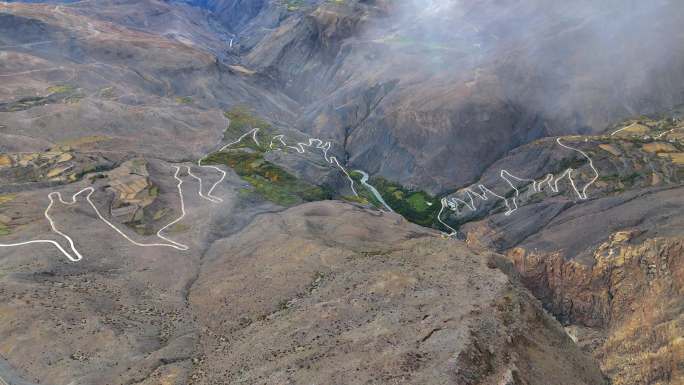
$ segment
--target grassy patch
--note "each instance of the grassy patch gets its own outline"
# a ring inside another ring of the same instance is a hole
[[[634,172],[632,173],[627,175],[623,175],[620,177],[620,181],[626,186],[630,187],[633,186],[640,177],[640,173]]]
[[[176,97],[176,103],[181,104],[191,104],[193,101],[192,97],[188,96],[185,96],[181,97]]]
[[[168,214],[169,210],[168,208],[164,208],[157,210],[153,215],[152,219],[155,221],[161,220],[163,218]]]
[[[34,107],[39,106],[45,105],[49,103],[49,97],[25,97],[13,102],[6,103],[0,104],[0,112],[16,112],[26,110]]]
[[[349,197],[354,198],[356,202],[366,204],[371,204],[376,207],[381,208],[385,206],[379,201],[378,201],[374,194],[370,191],[361,183],[362,175],[356,171],[351,171],[350,176],[355,182],[356,190],[359,195],[358,197]]]
[[[85,96],[79,93],[75,87],[68,85],[62,85],[58,86],[52,86],[47,88],[48,96],[33,96],[23,97],[15,101],[4,103],[0,103],[0,112],[14,112],[26,110],[34,107],[57,103],[76,103],[82,99]]]
[[[0,236],[5,236],[10,234],[11,232],[8,226],[5,224],[1,222],[0,223]]]
[[[563,158],[556,166],[556,172],[553,174],[559,174],[570,168],[574,169],[578,169],[582,167],[582,166],[586,164],[586,159],[574,158]]]
[[[12,194],[3,194],[5,195],[0,195],[0,205],[7,203],[15,199],[16,195]]]
[[[643,180],[644,177],[645,176],[637,172],[633,172],[629,174],[615,174],[603,175],[599,176],[599,180],[604,182],[608,184],[612,188],[611,192],[616,193],[623,193],[628,189],[633,187]]]
[[[172,233],[180,233],[187,232],[190,228],[190,226],[186,224],[181,223],[177,223],[169,228],[169,232]]]
[[[345,196],[341,196],[341,199],[345,200],[345,201],[357,203],[365,205],[370,204],[370,201],[366,198],[362,196],[346,195]]]
[[[285,6],[288,11],[292,12],[300,10],[305,4],[303,0],[282,0],[281,4]]]
[[[239,136],[254,128],[259,128],[265,130],[270,129],[271,125],[266,121],[255,115],[253,113],[248,107],[238,106],[223,114],[230,120],[229,126],[225,133],[230,136]]]
[[[250,148],[259,152],[264,152],[269,150],[268,146],[272,137],[272,127],[267,121],[253,114],[251,110],[246,107],[238,106],[223,114],[230,120],[228,128],[224,131],[224,138],[232,141],[242,136],[255,128],[260,128],[256,136],[259,142],[259,146],[252,138],[245,138],[239,143],[234,144],[231,149],[246,148]]]
[[[398,184],[389,181],[381,177],[373,177],[372,184],[391,208],[410,221],[423,226],[431,227],[435,224],[437,214],[441,207],[439,199],[423,191],[415,190],[409,190]]]
[[[86,167],[82,170],[75,174],[75,180],[79,180],[85,176],[89,174],[106,172],[107,171],[111,171],[114,167],[109,165],[103,165],[99,164],[97,165],[91,165]],[[91,181],[91,182],[95,179],[103,177],[100,175],[93,175]]]
[[[397,183],[391,182],[381,177],[373,177],[369,183],[376,188],[387,204],[395,211],[403,216],[408,220],[412,222],[423,226],[441,228],[442,226],[438,224],[437,215],[441,207],[440,200],[421,190],[410,190]],[[360,197],[343,197],[343,199],[366,204],[370,202],[375,206],[380,208],[385,207],[376,199],[374,194],[366,189],[361,182],[362,175],[355,171],[351,171],[350,176],[356,181],[357,191]]]
[[[331,199],[333,194],[330,188],[313,185],[300,180],[273,163],[266,161],[261,153],[240,151],[231,151],[214,153],[205,158],[205,164],[223,164],[232,168],[236,173],[253,186],[256,192],[266,199],[282,206],[290,206],[305,202]]]
[[[48,94],[59,94],[72,93],[76,91],[76,87],[66,84],[68,85],[60,85],[52,86],[48,87],[46,91],[47,91]]]

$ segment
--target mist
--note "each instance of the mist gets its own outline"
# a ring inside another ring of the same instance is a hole
[[[684,102],[683,72],[684,54],[684,2],[664,0],[648,1],[630,1],[486,0],[412,0],[401,2],[375,2],[388,8],[387,16],[368,24],[362,33],[363,39],[383,44],[384,53],[375,64],[397,71],[407,67],[416,72],[414,76],[426,81],[431,78],[452,79],[451,87],[463,82],[471,86],[496,87],[501,98],[523,109],[540,114],[562,127],[547,127],[550,132],[569,131],[597,131],[617,118],[657,112]]]

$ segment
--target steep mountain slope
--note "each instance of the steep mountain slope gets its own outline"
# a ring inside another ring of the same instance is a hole
[[[0,3],[0,341],[0,382],[73,384],[370,383],[539,384],[604,384],[598,363],[614,384],[676,384],[682,380],[682,235],[684,127],[679,112],[656,118],[639,117],[604,130],[608,124],[627,116],[666,109],[683,102],[681,77],[684,6],[671,1],[469,1],[98,0],[82,2]]]
[[[108,237],[107,228],[85,215],[58,210],[59,223],[67,222],[86,259],[80,264],[69,264],[41,246],[14,250],[3,257],[2,356],[9,360],[15,375],[36,383],[75,384],[138,383],[200,384],[245,382],[292,383],[324,380],[328,383],[365,383],[369,381],[476,384],[485,383],[518,383],[599,384],[604,380],[594,363],[579,351],[556,322],[543,312],[533,298],[495,267],[494,255],[467,250],[462,243],[444,239],[393,214],[382,214],[341,203],[325,202],[303,205],[281,213],[262,215],[236,234],[228,226],[260,206],[238,204],[234,178],[219,191],[225,200],[220,211],[195,198],[185,197],[192,227],[177,228],[172,235],[185,241],[205,232],[214,235],[191,243],[191,253],[127,246],[124,239]],[[75,230],[89,228],[87,238]],[[163,179],[155,180],[164,189]]]
[[[213,108],[245,103],[278,124],[335,142],[334,151],[343,162],[405,185],[416,185],[433,193],[444,192],[472,181],[509,150],[543,136],[599,130],[619,118],[661,110],[684,102],[678,77],[684,57],[680,56],[682,7],[669,1],[633,5],[587,2],[474,2],[298,1],[215,1],[187,2],[208,9],[149,0],[132,6],[131,1],[103,1],[58,6],[31,5],[30,15],[45,24],[46,14],[52,13],[46,32],[23,30],[18,38],[11,18],[4,21],[3,42],[13,55],[8,63],[35,63],[25,71],[7,72],[29,76],[51,76],[52,82],[72,84],[95,91],[114,86],[117,95],[149,96],[157,99],[140,101],[148,105],[165,101],[194,101],[188,107]],[[45,92],[35,88],[21,94],[8,88],[12,100]],[[23,5],[6,6],[14,18],[21,16]],[[135,57],[137,73],[122,65]],[[148,52],[135,51],[128,43],[133,43]],[[50,33],[60,33],[61,39],[50,39]]]
[[[597,132],[613,121],[632,115],[658,111],[681,103],[680,72],[683,57],[674,47],[681,45],[682,6],[671,2],[642,3],[594,2],[527,1],[523,2],[389,2],[381,1],[299,2],[295,10],[283,13],[283,2],[274,1],[263,4],[260,11],[244,29],[245,39],[251,39],[242,52],[244,65],[271,78],[288,95],[306,105],[297,127],[316,136],[326,135],[340,144],[350,163],[403,184],[416,184],[436,193],[474,180],[485,168],[513,148],[545,135],[579,132]]]
[[[212,41],[197,45],[190,39],[205,41],[204,34],[186,30],[186,37],[165,33],[159,36],[157,26],[146,24],[151,18],[140,17],[140,28],[131,28],[129,24],[137,22],[134,15],[128,16],[128,3],[85,9],[76,5],[28,5],[17,3],[2,6],[0,36],[3,49],[2,98],[2,149],[12,151],[38,151],[65,140],[94,135],[109,137],[111,141],[102,149],[141,153],[153,153],[178,160],[205,154],[219,139],[228,121],[221,115],[227,106],[245,103],[255,108],[268,111],[275,121],[291,119],[291,111],[296,109],[287,97],[265,91],[252,80],[236,74],[204,47]],[[142,14],[159,12],[178,19],[184,25],[190,23],[187,15],[162,3],[150,2],[136,2],[136,10]],[[89,15],[99,11],[97,18]]]
[[[599,175],[589,186],[585,198],[572,189],[581,189],[596,176],[585,159],[562,161],[558,159],[558,149],[549,141],[536,142],[517,149],[491,167],[477,184],[452,195],[460,198],[452,215],[467,223],[462,228],[471,244],[486,245],[506,254],[520,274],[524,283],[575,336],[579,343],[599,359],[605,372],[615,384],[677,384],[684,378],[680,363],[684,355],[681,344],[684,292],[681,286],[682,262],[681,236],[684,231],[683,164],[681,160],[684,132],[681,116],[668,114],[660,119],[640,118],[612,127],[604,136],[564,139],[589,155]],[[485,202],[474,195],[475,209],[467,207],[469,191],[479,192],[479,186],[486,186],[506,200],[490,195]],[[570,178],[564,177],[555,183],[569,165],[575,167]],[[541,183],[546,173],[556,173],[549,184]],[[535,190],[529,179],[536,179],[540,190]],[[504,168],[525,181],[501,172]],[[518,207],[511,213],[509,207]]]

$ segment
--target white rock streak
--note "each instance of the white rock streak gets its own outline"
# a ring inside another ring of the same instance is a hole
[[[172,240],[163,234],[167,229],[177,223],[184,218],[186,214],[182,190],[183,181],[179,177],[180,167],[174,165],[175,171],[174,177],[178,182],[177,187],[180,199],[181,209],[181,216],[160,229],[155,235],[159,238],[169,243],[140,243],[131,238],[105,217],[101,213],[90,197],[95,191],[93,187],[87,187],[73,194],[70,201],[64,200],[60,192],[52,192],[48,194],[49,203],[44,212],[45,217],[49,223],[52,231],[65,239],[69,243],[70,252],[63,248],[60,244],[55,241],[46,239],[41,239],[9,244],[0,244],[0,247],[13,247],[34,244],[50,244],[54,246],[68,259],[73,262],[77,262],[83,259],[82,254],[78,251],[72,238],[60,230],[58,228],[54,220],[50,215],[50,211],[53,207],[56,200],[65,205],[72,206],[77,203],[77,197],[85,193],[85,198],[87,202],[92,208],[100,220],[125,239],[136,246],[145,247],[170,247],[184,252],[190,248],[186,245]]]
[[[371,192],[380,203],[385,206],[386,209],[391,212],[394,212],[390,206],[386,203],[380,194],[375,188],[375,187],[371,185],[368,182],[369,176],[365,171],[357,169],[355,171],[360,173],[362,176],[361,182],[367,189],[371,191]]]
[[[475,190],[469,188],[462,191],[462,198],[452,197],[447,198],[442,201],[443,209],[446,204],[452,211],[459,212],[459,205],[462,205],[472,211],[477,211],[476,199],[486,201],[491,197],[503,200],[507,210],[504,215],[509,216],[518,209],[518,205],[517,200],[520,194],[519,189],[515,187],[513,180],[521,182],[527,182],[532,184],[532,191],[536,193],[540,192],[547,186],[554,194],[559,192],[559,182],[564,179],[568,180],[579,200],[588,200],[587,190],[599,177],[599,172],[595,167],[592,160],[585,152],[574,147],[569,146],[561,142],[561,138],[556,139],[557,144],[564,148],[577,152],[587,159],[588,164],[594,173],[594,177],[579,190],[573,175],[576,170],[572,168],[566,169],[557,177],[552,174],[547,174],[543,180],[539,181],[515,176],[505,169],[500,170],[499,177],[509,185],[513,189],[514,193],[512,198],[507,198],[494,192],[483,184],[478,184]],[[444,223],[438,218],[441,223]]]
[[[257,128],[254,128],[241,136],[236,140],[227,144],[220,149],[219,148],[219,152],[223,151],[227,149],[233,145],[240,143],[244,138],[250,135],[251,135],[254,142],[259,146],[260,146],[259,142],[257,138],[258,131],[261,129]]]
[[[181,207],[181,215],[176,219],[160,229],[155,235],[167,243],[142,243],[134,240],[101,214],[98,208],[90,198],[95,191],[93,187],[87,187],[72,195],[71,201],[65,201],[60,192],[52,192],[48,194],[49,203],[44,213],[45,217],[48,221],[53,232],[65,239],[69,245],[70,251],[67,250],[54,240],[42,239],[6,244],[0,243],[0,247],[15,247],[36,244],[49,244],[54,246],[68,259],[73,262],[77,262],[83,259],[82,254],[78,251],[72,238],[58,229],[55,222],[49,213],[53,206],[56,198],[62,204],[71,206],[77,204],[77,197],[84,193],[86,200],[93,209],[100,220],[101,220],[115,232],[134,245],[141,247],[168,247],[187,252],[189,246],[171,239],[164,235],[165,231],[180,221],[186,216],[186,212],[182,188],[183,182],[179,175],[181,168],[177,166],[173,166],[175,170],[174,177],[178,182],[177,186]],[[335,157],[328,156],[327,152],[331,146],[331,142],[326,142],[316,139],[310,139],[308,144],[299,142],[296,147],[287,145],[283,139],[283,134],[276,137],[284,146],[295,149],[299,153],[305,152],[304,147],[313,147],[323,150],[324,159],[330,163],[338,166],[351,182],[352,191],[357,195],[353,184],[353,180],[346,171],[339,163]],[[201,198],[214,203],[220,203],[224,200],[212,194],[216,187],[225,180],[226,172],[218,167],[210,165],[202,165],[203,158],[198,159],[197,166],[218,171],[222,176],[214,183],[206,194],[203,191],[203,182],[202,178],[194,174],[189,166],[184,166],[189,176],[198,181],[199,185],[198,194]],[[260,128],[255,128],[241,136],[236,140],[223,146],[219,151],[223,151],[240,142],[250,134],[253,141],[260,147],[257,135]],[[273,144],[272,140],[271,149]]]
[[[668,134],[676,130],[676,128],[675,128],[668,130],[659,134],[660,135],[655,136],[654,139],[659,139]]]
[[[199,182],[199,188],[198,193],[201,198],[209,201],[213,203],[219,203],[224,202],[222,198],[212,195],[213,190],[224,180],[226,176],[226,172],[215,166],[203,165],[201,163],[204,158],[198,160],[197,164],[199,167],[212,169],[217,171],[221,174],[221,178],[215,182],[206,194],[203,194],[203,184],[202,179],[191,172],[191,168],[187,165],[186,167],[188,174]]]
[[[442,221],[441,217],[443,212],[444,208],[447,207],[447,200],[446,198],[442,198],[440,202],[441,206],[440,210],[437,215],[437,220],[444,226],[450,230],[452,231],[447,235],[450,237],[455,235],[459,232],[453,228],[446,223]]]
[[[52,192],[48,194],[49,203],[43,214],[49,223],[52,231],[66,240],[69,245],[69,252],[57,242],[48,238],[8,244],[0,243],[0,247],[16,247],[34,244],[49,244],[54,246],[70,261],[77,262],[83,259],[82,254],[78,251],[72,238],[60,230],[49,213],[57,199],[63,205],[74,206],[77,202],[77,197],[85,192],[85,198],[100,220],[133,245],[141,247],[167,247],[186,252],[189,246],[171,239],[164,235],[167,229],[179,222],[186,216],[186,212],[182,189],[183,181],[179,176],[181,168],[174,165],[174,178],[178,181],[177,185],[182,215],[157,231],[156,236],[167,243],[142,243],[134,240],[101,214],[91,197],[95,191],[93,187],[87,187],[73,194],[70,201],[65,201],[60,192]],[[447,206],[453,211],[458,211],[458,204],[462,204],[473,211],[477,210],[475,199],[486,201],[491,197],[503,200],[507,208],[505,215],[510,215],[518,208],[517,201],[519,193],[512,180],[532,183],[533,192],[540,192],[546,184],[554,193],[559,191],[558,182],[566,177],[580,200],[588,199],[587,190],[600,176],[591,159],[585,152],[564,144],[557,137],[556,142],[561,146],[577,152],[586,158],[595,174],[594,178],[583,186],[581,190],[577,188],[572,173],[576,170],[569,168],[557,177],[550,173],[541,181],[517,177],[506,170],[500,170],[500,176],[514,191],[514,197],[510,200],[494,192],[482,184],[477,185],[478,192],[468,188],[464,192],[464,199],[453,197],[443,199],[436,219],[452,232],[448,236],[454,235],[458,232],[441,219],[444,210]],[[273,137],[269,145],[272,150],[276,141],[286,148],[290,148],[301,154],[306,152],[305,148],[314,148],[322,151],[323,157],[328,163],[337,166],[348,178],[352,192],[358,197],[353,180],[348,172],[338,161],[336,157],[327,154],[333,143],[310,137],[307,142],[299,142],[294,146],[287,144],[282,134]],[[198,181],[199,185],[198,196],[213,203],[220,203],[224,200],[211,194],[217,186],[225,180],[226,172],[215,166],[201,164],[206,157],[198,159],[197,167],[213,169],[222,175],[211,187],[207,193],[203,193],[203,183],[202,178],[194,174],[189,166],[184,166],[189,176]],[[374,187],[367,183],[369,177],[367,173],[361,170],[355,170],[362,175],[361,182],[390,212],[394,212]],[[254,128],[241,136],[236,140],[223,146],[219,151],[223,151],[249,137],[259,146],[258,136],[259,128]]]
[[[355,196],[359,196],[354,186],[354,181],[346,170],[339,162],[335,156],[329,156],[328,152],[332,146],[331,141],[323,141],[317,138],[309,138],[307,142],[299,142],[294,146],[288,145],[284,140],[284,134],[273,136],[268,148],[272,149],[276,140],[281,143],[284,147],[293,149],[299,153],[305,153],[305,147],[319,149],[322,151],[324,159],[330,164],[333,164],[342,171],[350,182],[350,187]]]

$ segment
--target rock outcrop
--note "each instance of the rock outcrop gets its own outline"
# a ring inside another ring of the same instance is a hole
[[[438,233],[410,224],[395,214],[385,214],[344,203],[331,201],[304,204],[280,213],[259,215],[243,230],[210,243],[204,255],[125,248],[99,259],[101,242],[78,242],[89,257],[85,264],[66,265],[53,258],[12,254],[3,263],[3,276],[0,333],[4,342],[0,353],[14,369],[15,374],[27,380],[63,384],[160,383],[175,384],[260,383],[270,384],[322,382],[333,384],[396,383],[449,384],[603,384],[603,377],[596,364],[572,342],[560,325],[548,315],[524,288],[496,267],[506,267],[502,256],[470,250],[461,242],[442,238]],[[101,239],[99,226],[92,225],[91,235]]]
[[[442,384],[597,384],[603,381],[601,373],[575,349],[564,333],[524,290],[495,266],[495,254],[470,252],[459,242],[444,239],[391,214],[378,215],[350,205],[334,202],[304,204],[279,214],[261,216],[236,236],[214,243],[209,251],[189,298],[202,329],[202,357],[193,383],[239,382],[273,384],[294,384],[316,382],[331,384],[399,383]]]
[[[593,251],[593,264],[588,265],[565,259],[557,254],[544,254],[522,248],[514,248],[506,254],[521,274],[524,284],[566,325],[571,325],[576,339],[600,360],[604,372],[611,377],[613,384],[674,384],[684,379],[682,360],[684,356],[684,319],[681,310],[684,304],[684,241],[681,237],[640,239],[640,230],[617,232]]]
[[[525,171],[519,175],[540,181],[546,172],[574,167],[576,187],[580,189],[591,177],[591,170],[586,163],[573,163],[554,157],[544,142],[535,142],[517,149],[492,167],[475,186],[483,183],[511,202],[515,199],[519,208],[507,216],[503,198],[496,201],[477,200],[477,210],[462,208],[458,214],[471,221],[462,226],[470,244],[487,246],[502,251],[513,264],[523,282],[555,317],[562,322],[580,345],[600,361],[604,373],[610,377],[613,384],[676,384],[684,380],[682,340],[683,272],[684,266],[681,234],[684,228],[680,213],[684,208],[682,196],[682,166],[666,155],[678,152],[681,147],[682,122],[667,116],[664,120],[643,118],[611,127],[605,136],[563,139],[589,154],[599,175],[585,199],[580,199],[569,182],[562,183],[557,193],[535,194],[530,181],[510,178],[515,183],[506,187],[498,173],[502,168]],[[520,190],[519,196],[512,193],[514,186]]]

